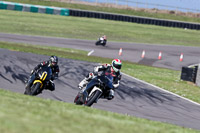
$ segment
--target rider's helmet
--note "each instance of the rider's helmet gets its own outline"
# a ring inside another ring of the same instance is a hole
[[[121,69],[122,63],[120,59],[115,59],[113,60],[111,65],[114,71],[117,72]]]
[[[53,55],[52,55],[49,60],[50,62],[51,67],[52,66],[56,66],[58,62],[58,57]]]
[[[104,40],[108,40],[107,39],[106,35],[103,36]]]

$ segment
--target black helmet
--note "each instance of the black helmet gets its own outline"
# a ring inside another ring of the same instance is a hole
[[[52,55],[49,60],[50,60],[50,64],[53,66],[56,66],[58,62],[58,58],[59,57],[55,56]]]

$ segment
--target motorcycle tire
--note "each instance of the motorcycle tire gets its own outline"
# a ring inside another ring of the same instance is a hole
[[[95,45],[99,45],[99,41],[98,40],[95,44]]]
[[[40,92],[42,92],[38,89],[40,89],[41,83],[40,84],[39,82],[35,84],[31,87],[29,95],[35,96],[36,95]]]
[[[83,103],[81,98],[83,97],[79,92],[78,95],[75,97],[74,102],[76,105],[82,105]]]
[[[24,93],[26,95],[30,94],[29,93],[27,89],[26,89]]]
[[[24,94],[27,95],[30,93],[30,86],[28,85],[26,85],[25,89]]]
[[[85,104],[85,106],[92,106],[94,102],[95,103],[97,101],[102,93],[101,91],[97,90],[93,92],[89,98],[88,96],[88,99]]]

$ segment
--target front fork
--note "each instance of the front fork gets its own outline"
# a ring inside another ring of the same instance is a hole
[[[99,87],[94,86],[92,90],[90,92],[88,96],[92,96],[90,95],[93,94],[96,90],[97,92],[97,90],[101,92],[101,95],[98,95],[100,96],[96,99],[95,103],[97,103],[98,99],[100,98],[103,92],[102,91]]]

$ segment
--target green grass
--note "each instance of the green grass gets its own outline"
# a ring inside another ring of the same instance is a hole
[[[200,18],[195,18],[183,16],[180,16],[175,14],[171,14],[155,13],[150,13],[143,11],[138,11],[127,9],[120,9],[108,7],[102,7],[86,5],[76,4],[67,3],[61,2],[57,2],[49,0],[15,0],[5,0],[3,1],[8,1],[20,3],[33,4],[38,5],[53,6],[67,8],[80,9],[84,10],[99,11],[114,13],[129,15],[142,16],[146,17],[150,17],[162,19],[169,19],[182,21],[191,22],[196,22],[200,23]]]
[[[164,89],[197,102],[200,103],[200,98],[199,100],[200,94],[200,88],[195,85],[188,82],[182,81],[180,79],[181,72],[179,71],[170,70],[162,68],[153,67],[142,65],[137,64],[125,61],[123,61],[123,63],[122,72],[155,85],[160,87]],[[49,55],[52,54],[56,55],[60,57],[72,59],[76,60],[80,60],[92,62],[103,63],[109,63],[113,60],[112,59],[93,56],[87,56],[87,52],[77,52],[72,52],[73,50],[71,49],[57,50],[57,48],[50,47],[52,48],[37,46],[21,44],[11,43],[0,42],[0,48],[2,48],[14,50],[18,51],[29,52],[39,54]]]
[[[191,129],[183,128],[173,125],[137,118],[99,110],[56,101],[42,99],[37,97],[32,97],[3,90],[0,90],[0,133],[25,133],[29,132],[34,133],[77,133],[82,132],[109,133],[113,132],[122,133],[126,132],[131,133],[135,132],[142,133],[191,133],[200,132]],[[106,34],[111,41],[120,41],[165,44],[186,45],[199,46],[199,32],[192,30],[185,30],[173,28],[168,28],[119,22],[93,19],[57,16],[9,11],[0,11],[0,32],[34,35],[52,36],[72,38],[87,39],[93,40],[102,34]],[[150,67],[127,62],[123,62],[122,72],[127,73],[130,75],[161,87],[165,89],[200,103],[200,89],[186,82],[180,81],[180,72],[171,70]],[[79,60],[104,63],[107,62],[111,62],[111,59],[91,56],[86,56],[87,52],[77,50],[48,47],[34,46],[12,43],[0,42],[0,48],[34,53],[39,54],[49,55],[49,53],[57,55],[61,57]],[[41,2],[48,3],[41,0],[29,1],[38,3]],[[101,27],[105,24],[105,28]]]
[[[0,132],[3,133],[81,133],[114,133],[112,132],[121,133],[134,133],[132,132],[144,133],[197,133],[197,130],[189,129],[169,124],[142,119],[110,112],[95,109],[71,104],[37,97],[28,96],[4,90],[0,89]]]
[[[186,30],[178,28],[172,28],[156,26],[139,24],[125,22],[121,22],[105,20],[94,19],[88,18],[70,17],[62,16],[41,14],[24,12],[18,12],[12,11],[0,10],[0,32],[33,35],[49,36],[81,39],[96,40],[100,35],[107,34],[108,41],[129,42],[141,43],[162,44],[177,45],[192,46],[200,46],[200,42],[199,35],[200,37],[200,32],[195,30]]]

